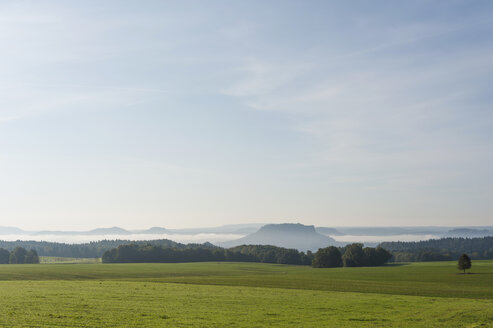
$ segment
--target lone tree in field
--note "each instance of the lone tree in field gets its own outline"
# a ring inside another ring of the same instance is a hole
[[[463,254],[459,257],[458,264],[458,268],[459,270],[463,270],[464,274],[466,269],[470,269],[472,265],[471,264],[471,260],[467,254]]]

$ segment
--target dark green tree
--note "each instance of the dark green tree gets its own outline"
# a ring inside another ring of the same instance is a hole
[[[341,254],[338,248],[333,246],[325,248],[320,248],[315,254],[312,264],[313,267],[320,268],[326,268],[341,267],[343,264]]]
[[[367,247],[363,249],[363,251],[365,255],[365,265],[368,266],[379,266],[383,265],[387,262],[392,258],[392,254],[380,247],[374,248]]]
[[[459,270],[463,270],[464,274],[466,269],[470,269],[472,265],[471,262],[471,260],[468,255],[464,253],[459,257],[458,264],[458,268]]]
[[[104,253],[103,252],[102,258],[102,262],[105,263],[112,263],[116,261],[116,257],[117,249],[115,248],[110,250],[109,250]]]
[[[21,247],[17,247],[10,253],[9,262],[11,264],[24,264],[25,262],[25,258],[27,254],[27,250]]]
[[[36,250],[31,249],[31,250],[27,252],[24,263],[29,264],[38,264],[39,262],[39,258],[37,253]]]
[[[8,250],[1,248],[0,249],[0,264],[7,264],[9,263],[10,253]]]
[[[344,266],[349,267],[354,267],[365,266],[367,261],[366,260],[366,256],[363,250],[363,245],[360,243],[354,243],[347,246],[342,258]]]

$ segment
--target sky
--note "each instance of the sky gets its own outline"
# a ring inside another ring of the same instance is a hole
[[[290,222],[328,226],[493,225],[493,1],[293,1],[0,1],[0,225],[34,229],[86,229],[105,226],[118,226],[131,229],[158,226],[170,228],[201,227],[235,223]]]

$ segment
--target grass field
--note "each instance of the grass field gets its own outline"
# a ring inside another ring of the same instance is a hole
[[[39,259],[41,264],[50,263],[101,263],[101,259],[99,258],[78,258],[62,257],[44,256],[40,256]]]
[[[314,269],[309,267],[248,263],[123,264],[68,264],[0,265],[0,327],[267,327],[493,327],[493,261],[474,261],[472,274],[459,275],[454,262],[418,263],[369,268]]]

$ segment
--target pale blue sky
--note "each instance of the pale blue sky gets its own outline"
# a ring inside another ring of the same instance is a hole
[[[128,228],[162,226],[170,228],[256,222],[298,222],[323,226],[374,225],[493,225],[493,91],[493,2],[489,1],[444,1],[112,1],[0,1],[0,225],[14,225],[29,229],[79,229],[116,225]]]

